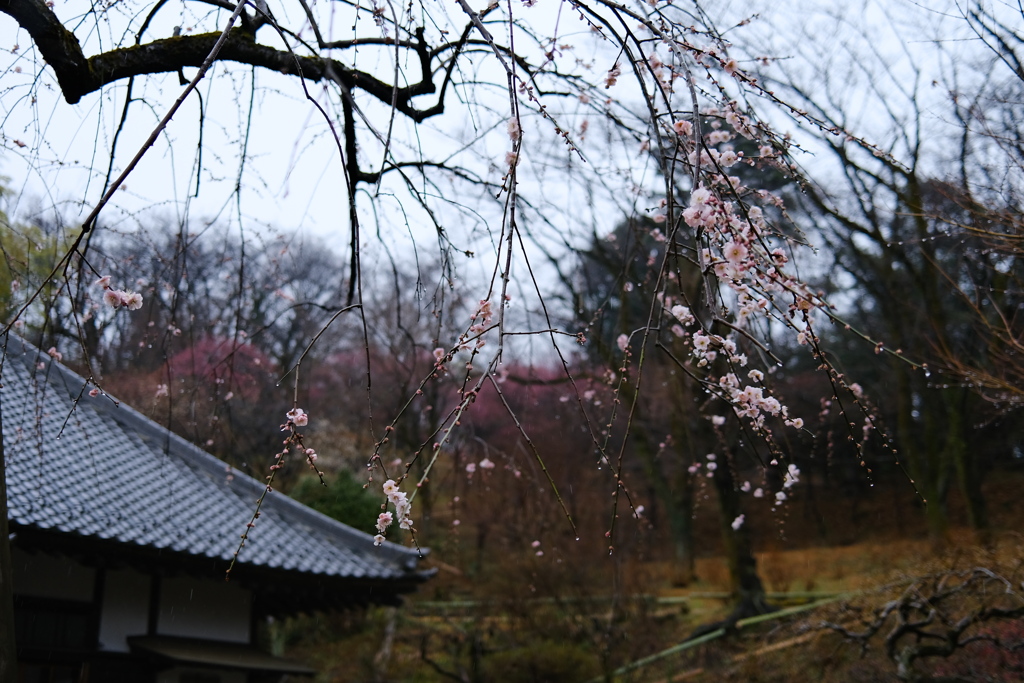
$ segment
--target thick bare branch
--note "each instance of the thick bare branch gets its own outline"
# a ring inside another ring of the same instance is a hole
[[[0,0],[0,10],[13,18],[30,34],[45,60],[54,71],[66,101],[75,105],[85,96],[113,82],[141,75],[176,72],[184,67],[200,67],[221,34],[214,32],[155,40],[145,44],[117,49],[86,57],[78,40],[41,0]],[[398,89],[369,74],[350,67],[334,59],[297,55],[258,43],[252,33],[243,27],[231,31],[218,57],[218,61],[232,61],[314,81],[332,80],[349,89],[359,88],[417,122],[443,112],[442,101],[424,111],[412,105],[412,97],[436,92],[430,68],[430,52],[424,40],[422,31],[418,32],[415,50],[420,63],[422,80]]]

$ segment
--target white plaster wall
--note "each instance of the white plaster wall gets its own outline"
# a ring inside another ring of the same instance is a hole
[[[179,667],[160,672],[157,676],[156,683],[247,683],[246,673]]]
[[[187,577],[164,578],[161,584],[160,607],[157,631],[159,635],[169,635],[211,639],[233,642],[248,643],[250,639],[250,623],[251,593],[235,584],[222,581]]]
[[[126,637],[136,635],[146,635],[148,626],[148,614],[151,577],[131,569],[120,569],[106,571],[99,634],[99,649],[116,652],[130,652]]]
[[[68,558],[56,557],[43,553],[28,553],[14,547],[12,553],[13,589],[16,594],[45,598],[89,602],[93,600],[94,591],[95,569],[84,566]]]

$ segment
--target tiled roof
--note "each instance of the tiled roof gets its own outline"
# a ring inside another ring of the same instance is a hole
[[[230,561],[264,485],[173,434],[132,409],[105,396],[90,397],[85,380],[12,334],[6,342],[6,356],[0,366],[0,406],[7,479],[8,515],[13,529],[33,529],[104,540],[138,548]],[[248,566],[375,583],[419,581],[425,576],[416,570],[418,552],[393,544],[375,547],[371,536],[341,524],[281,494],[271,493],[239,559],[238,571]]]

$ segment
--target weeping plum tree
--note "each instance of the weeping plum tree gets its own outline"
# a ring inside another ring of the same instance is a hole
[[[261,160],[297,119],[290,113],[259,136],[274,101],[285,101],[305,117],[309,138],[297,137],[287,165],[291,175],[310,147],[329,148],[330,180],[309,183],[333,202],[331,233],[348,256],[337,299],[323,304],[320,330],[342,325],[365,340],[367,403],[373,402],[368,318],[401,309],[373,309],[373,296],[388,259],[415,264],[428,247],[441,274],[401,294],[424,305],[444,323],[462,331],[417,341],[435,360],[391,415],[367,413],[372,490],[391,506],[377,521],[379,544],[393,522],[415,533],[415,493],[457,437],[462,418],[482,391],[500,391],[495,376],[502,362],[536,353],[560,366],[613,496],[605,534],[613,551],[620,517],[637,513],[638,504],[627,466],[627,442],[650,378],[647,349],[661,347],[666,363],[715,406],[701,417],[712,428],[744,433],[745,454],[785,473],[789,458],[778,435],[804,425],[772,392],[769,370],[779,363],[766,339],[782,335],[818,358],[835,392],[858,404],[823,354],[817,330],[830,309],[792,265],[804,250],[772,220],[782,201],[767,178],[793,174],[789,140],[774,131],[765,112],[782,110],[811,126],[835,129],[765,90],[700,3],[595,0],[425,3],[193,2],[52,3],[41,0],[0,0],[14,39],[4,77],[5,140],[38,178],[74,194],[72,207],[80,207],[44,285],[57,291],[71,330],[95,307],[111,315],[134,316],[162,282],[108,280],[93,257],[94,236],[109,222],[124,231],[146,219],[148,205],[172,206],[184,224],[202,199],[237,226],[244,244],[240,259],[224,267],[240,274],[246,266],[245,236],[262,222],[245,207],[269,187]],[[547,264],[566,258],[623,218],[650,215],[649,235],[664,245],[650,265],[650,286],[623,294],[639,325],[612,350],[615,401],[597,406],[584,401],[571,368],[578,344],[588,344],[587,336],[549,296],[556,278]],[[77,191],[57,182],[49,158],[58,129],[14,123],[43,109],[92,121],[96,136]],[[396,428],[415,418],[427,387],[454,378],[450,407],[420,444],[402,454],[397,467],[384,457]],[[128,186],[148,153],[191,159],[181,180]],[[314,462],[302,431],[317,415],[316,406],[294,406],[287,416],[285,456]],[[509,402],[501,402],[558,501],[558,485]],[[100,391],[104,378],[91,367],[87,343],[59,349],[80,363]],[[306,352],[321,337],[304,329],[290,377],[297,382]],[[4,330],[8,332],[43,289],[24,291]],[[244,344],[241,315],[224,337]],[[722,521],[741,530],[743,517]],[[744,19],[729,36],[740,41]],[[579,531],[563,503],[567,526]],[[476,301],[466,311],[451,301]],[[721,482],[738,496],[736,481]]]

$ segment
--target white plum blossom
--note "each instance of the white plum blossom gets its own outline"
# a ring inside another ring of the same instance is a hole
[[[706,204],[711,197],[712,196],[709,190],[702,186],[692,192],[690,200],[690,206],[700,206]]]
[[[749,252],[747,248],[743,243],[735,241],[731,241],[724,246],[723,250],[723,254],[730,263],[737,264],[742,263],[747,257]]]
[[[122,303],[125,307],[132,311],[140,309],[143,304],[143,299],[142,294],[128,290],[120,292]]]
[[[760,407],[767,412],[777,416],[781,410],[781,404],[775,397],[765,397],[760,403]]]
[[[787,471],[784,477],[783,487],[787,489],[790,488],[799,482],[800,471],[796,465],[792,463],[788,465]]]
[[[629,337],[625,334],[620,334],[617,338],[616,343],[620,351],[624,352],[627,348],[629,343]]]
[[[677,134],[681,136],[691,136],[693,131],[693,124],[689,121],[680,120],[673,122],[672,127]]]
[[[508,120],[507,128],[510,139],[514,142],[519,140],[521,136],[521,129],[518,117],[516,116]]]
[[[125,307],[132,311],[140,309],[143,304],[143,298],[141,294],[130,290],[115,290],[110,287],[110,276],[102,276],[95,284],[104,287],[103,299],[104,303],[113,308]]]
[[[486,457],[478,463],[481,469],[488,470],[495,468],[495,463],[487,458]]]
[[[745,514],[741,514],[732,521],[731,526],[734,531],[738,531],[743,524],[745,520]]]
[[[411,517],[411,504],[406,493],[399,490],[398,482],[389,478],[381,487],[389,503],[394,506],[394,514],[388,511],[383,512],[378,516],[377,525],[378,530],[382,533],[393,523],[396,517],[400,528],[406,530],[413,529],[413,521]]]
[[[680,304],[672,307],[670,312],[678,321],[684,325],[690,325],[696,320],[688,307]]]
[[[715,130],[708,134],[707,139],[709,145],[716,145],[731,140],[732,136],[728,131],[720,130]]]
[[[380,534],[378,534],[373,537],[375,547],[376,546],[381,546],[384,541],[385,541],[385,537]]]
[[[733,151],[728,149],[727,151],[723,152],[719,159],[720,165],[727,168],[732,166],[739,162],[742,157]]]
[[[695,352],[705,352],[709,348],[711,341],[710,337],[701,332],[697,332],[693,337],[693,344]]]
[[[390,500],[395,507],[396,512],[400,518],[408,518],[411,511],[411,504],[408,500],[405,493],[403,492],[398,494]]]
[[[292,408],[286,415],[288,421],[299,427],[306,426],[308,423],[308,415],[300,408]]]
[[[759,387],[748,385],[736,396],[737,400],[743,403],[752,404],[756,404],[762,401],[763,397],[763,390]]]

